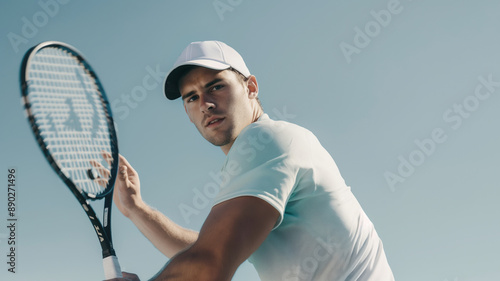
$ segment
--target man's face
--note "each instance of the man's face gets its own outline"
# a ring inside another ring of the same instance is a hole
[[[228,70],[218,71],[202,67],[198,67],[188,72],[179,82],[179,88],[186,112],[191,121],[206,140],[217,146],[221,146],[222,150],[227,154],[234,141],[242,129],[254,121],[255,98],[257,94],[247,82],[242,82],[235,72]]]

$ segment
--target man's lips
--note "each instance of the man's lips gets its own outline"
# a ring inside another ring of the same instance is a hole
[[[209,127],[214,127],[220,124],[225,118],[223,117],[213,117],[206,121],[205,126],[211,128]]]

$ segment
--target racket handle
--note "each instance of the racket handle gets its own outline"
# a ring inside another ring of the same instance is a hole
[[[103,259],[103,262],[105,277],[106,280],[116,278],[121,278],[122,274],[118,259],[116,256],[112,255],[107,257]]]

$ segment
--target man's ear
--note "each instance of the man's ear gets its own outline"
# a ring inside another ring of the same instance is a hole
[[[258,95],[258,84],[255,76],[251,75],[247,81],[247,86],[249,98],[256,98]]]
[[[187,108],[185,104],[185,102],[183,105],[186,113],[189,119],[192,123],[194,123],[189,114],[188,113]]]

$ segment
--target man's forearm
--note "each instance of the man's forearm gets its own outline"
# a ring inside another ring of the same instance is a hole
[[[201,251],[195,247],[190,247],[183,251],[173,258],[152,278],[148,281],[190,281],[194,280],[201,281],[230,281],[236,270],[228,266],[223,266],[219,259],[212,254],[211,251]]]
[[[194,243],[198,237],[198,233],[194,231],[181,227],[165,216],[162,213],[143,203],[134,210],[129,217],[136,226],[153,244],[157,248],[165,255],[170,258],[174,256],[181,251]]]

